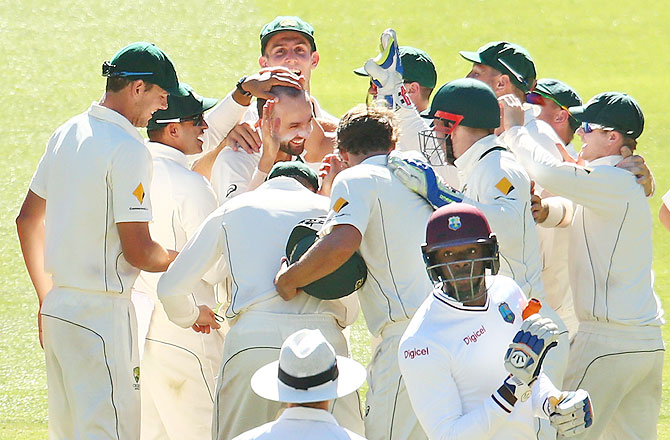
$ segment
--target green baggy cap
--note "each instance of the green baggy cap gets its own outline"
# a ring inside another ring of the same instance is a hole
[[[526,49],[518,45],[504,41],[491,42],[479,48],[477,52],[461,51],[458,53],[464,58],[472,62],[486,65],[494,68],[504,74],[509,76],[513,84],[525,93],[529,92],[533,87],[536,77],[536,72],[533,60]]]
[[[469,78],[464,78],[451,81],[443,85],[436,93],[431,103],[430,109],[420,114],[424,117],[432,119],[439,118],[453,121],[453,115],[462,116],[463,118],[459,125],[475,128],[493,129],[500,126],[500,112],[497,97],[491,88],[484,82]]]
[[[571,107],[581,106],[583,102],[581,98],[576,91],[565,83],[556,79],[544,78],[538,80],[535,87],[532,91],[547,98],[553,99],[556,102],[561,106],[569,109]],[[578,127],[579,122],[576,118],[571,117],[569,123],[574,132]]]
[[[263,54],[266,46],[271,37],[276,34],[283,31],[292,31],[300,33],[304,35],[310,43],[312,51],[316,51],[316,46],[314,38],[314,28],[308,23],[296,16],[278,16],[272,21],[264,26],[260,32],[261,54]]]
[[[182,91],[180,91],[176,72],[172,63],[165,53],[158,48],[155,44],[144,42],[135,42],[123,48],[115,54],[111,61],[102,63],[102,75],[106,77],[122,77],[134,80],[141,79],[145,81],[159,86],[169,93],[184,96]]]
[[[399,46],[399,52],[403,69],[403,80],[409,82],[418,82],[421,86],[433,89],[436,85],[437,79],[437,74],[435,66],[432,60],[426,52],[416,48],[408,46]],[[361,67],[354,70],[354,73],[361,76],[369,76],[362,66]]]
[[[585,106],[571,107],[570,111],[576,119],[582,122],[590,122],[612,128],[629,137],[636,139],[642,134],[644,127],[644,117],[641,109],[636,101],[629,95],[619,92],[603,92],[591,98]]]
[[[168,97],[168,108],[165,110],[159,110],[154,113],[146,129],[153,130],[163,127],[172,122],[179,122],[183,119],[198,115],[203,113],[216,105],[218,99],[210,98],[204,98],[194,92],[192,88],[187,84],[181,82],[179,86],[180,92],[185,95],[170,94]]]
[[[292,177],[296,176],[301,177],[307,180],[314,191],[318,191],[319,187],[318,174],[304,163],[300,161],[283,161],[275,164],[268,175],[267,180],[281,176]]]

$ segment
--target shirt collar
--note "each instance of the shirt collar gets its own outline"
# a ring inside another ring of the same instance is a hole
[[[320,409],[305,407],[292,407],[290,408],[286,408],[280,416],[279,419],[290,419],[309,420],[329,423],[337,425],[336,419],[327,411]]]
[[[379,154],[368,157],[360,163],[362,164],[370,164],[386,166],[386,165],[388,158],[388,154]]]
[[[144,139],[139,132],[136,127],[133,126],[128,119],[121,114],[107,107],[102,106],[96,102],[93,102],[88,111],[89,115],[97,119],[113,123],[124,129],[129,134],[139,141],[144,143]]]
[[[492,134],[481,139],[476,142],[458,158],[454,162],[460,174],[458,175],[469,176],[472,170],[485,152],[499,144],[497,137]]]
[[[164,158],[176,162],[184,167],[188,168],[188,160],[185,154],[179,150],[164,144],[155,142],[147,141],[146,145],[150,152],[153,158]]]
[[[624,158],[620,155],[613,155],[611,156],[607,156],[596,159],[587,163],[589,167],[606,165],[609,166],[613,166],[620,162]]]

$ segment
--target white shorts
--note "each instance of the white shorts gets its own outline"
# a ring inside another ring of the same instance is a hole
[[[619,326],[618,330],[613,331],[612,326],[589,323],[581,323],[571,347],[569,366],[565,381],[565,389],[572,390],[580,388],[588,391],[593,402],[594,421],[592,426],[576,439],[655,439],[657,435],[656,431],[661,403],[664,344],[660,328],[656,327],[631,327]]]
[[[403,333],[410,321],[405,321],[387,326],[382,330],[382,340],[377,346],[368,368],[368,381],[369,389],[366,395],[365,430],[365,437],[370,440],[425,440],[427,437],[414,413],[399,369],[397,357],[399,343]]]
[[[136,332],[134,311],[129,295],[106,292],[91,292],[62,288],[54,288],[47,295],[42,306],[42,322],[47,374],[49,413],[49,436],[53,439],[94,438],[99,439],[136,440],[140,434],[140,373],[138,352],[135,337]]]
[[[274,420],[286,404],[264,399],[254,393],[250,385],[250,379],[257,369],[266,364],[277,360],[282,343],[289,335],[304,328],[321,330],[325,338],[334,348],[338,355],[347,356],[348,348],[340,327],[332,316],[323,314],[276,314],[263,312],[247,311],[241,314],[231,326],[225,338],[223,359],[215,398],[212,434],[214,440],[227,440],[251,429]],[[363,433],[363,424],[358,392],[333,401],[330,410],[341,426],[359,434]]]

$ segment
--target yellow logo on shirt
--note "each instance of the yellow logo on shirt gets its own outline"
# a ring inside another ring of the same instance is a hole
[[[337,213],[349,203],[348,201],[343,198],[340,197],[335,203],[333,206],[333,210]]]
[[[135,197],[136,197],[140,204],[142,204],[145,196],[145,191],[144,193],[143,185],[140,183],[137,187],[132,193]]]
[[[514,188],[514,187],[505,176],[494,186],[505,195],[508,195]]]

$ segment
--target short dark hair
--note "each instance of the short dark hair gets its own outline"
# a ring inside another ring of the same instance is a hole
[[[306,93],[305,89],[288,86],[273,86],[269,91],[269,93],[276,97],[286,96],[294,98],[298,98]],[[263,108],[267,100],[262,98],[257,98],[257,107],[259,118],[262,118]]]
[[[434,88],[424,87],[425,86],[420,86],[420,94],[423,99],[428,100],[429,100]]]
[[[368,106],[361,104],[348,111],[340,120],[337,131],[338,148],[348,153],[357,154],[365,154],[377,151],[389,151],[394,148],[398,138],[394,113],[389,109],[373,106]]]
[[[133,82],[138,80],[138,78],[134,78],[120,77],[108,77],[106,83],[106,91],[111,92],[118,92],[120,91]],[[144,86],[146,91],[150,91],[153,87],[153,83],[148,82],[144,81]]]

